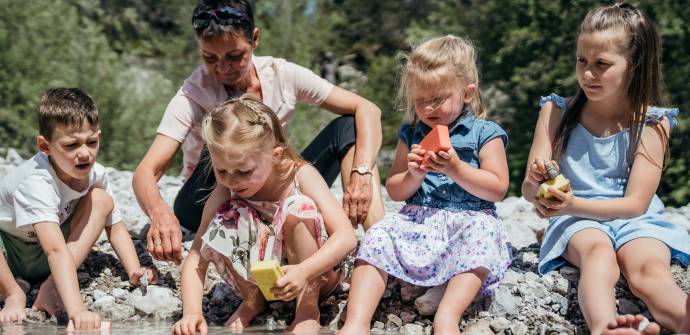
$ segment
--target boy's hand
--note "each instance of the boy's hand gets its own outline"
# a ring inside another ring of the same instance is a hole
[[[460,165],[460,160],[456,152],[452,147],[447,151],[439,151],[438,153],[432,152],[428,152],[428,158],[425,167],[430,171],[438,172],[443,173],[447,175],[453,175],[453,172],[457,171],[457,170]]]
[[[422,167],[422,161],[426,154],[426,150],[417,144],[413,144],[410,150],[407,155],[408,169],[409,172],[413,177],[422,178],[426,175],[427,171],[423,165]]]
[[[207,323],[202,314],[186,314],[178,321],[171,327],[173,334],[178,335],[193,335],[198,333],[201,334],[207,334],[208,328]]]
[[[566,193],[554,187],[550,187],[548,191],[555,197],[552,199],[547,199],[539,197],[535,197],[534,203],[537,214],[540,218],[546,218],[554,216],[559,216],[567,214],[572,204],[574,197],[572,190],[569,185]]]
[[[153,268],[145,267],[141,267],[129,276],[130,278],[130,283],[134,286],[139,286],[142,278],[147,273],[146,279],[147,277],[147,284],[157,284],[157,275]]]
[[[281,267],[285,275],[281,277],[277,280],[275,286],[271,290],[271,291],[277,299],[288,301],[293,299],[299,296],[304,288],[307,284],[308,278],[306,272],[300,269],[299,265],[287,265]]]
[[[73,314],[69,316],[69,323],[66,330],[76,330],[74,331],[83,330],[99,330],[101,326],[101,320],[100,316],[96,313],[86,310],[84,310]],[[71,323],[72,327],[69,327]]]
[[[547,169],[546,164],[547,161],[540,157],[535,157],[528,167],[526,179],[529,183],[533,185],[538,186],[544,181],[550,179]],[[556,161],[552,160],[550,162],[555,168],[558,172],[559,167]]]

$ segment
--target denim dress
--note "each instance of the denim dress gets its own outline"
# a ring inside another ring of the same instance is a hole
[[[634,238],[654,238],[664,243],[669,247],[672,257],[687,266],[690,252],[690,237],[685,229],[664,219],[664,205],[657,195],[654,195],[645,214],[631,219],[618,219],[607,221],[600,221],[566,215],[550,218],[540,251],[539,273],[544,274],[568,263],[562,256],[566,251],[569,240],[579,231],[589,228],[598,229],[609,236],[615,251]],[[630,171],[627,156],[629,133],[627,129],[610,136],[601,138],[593,135],[579,123],[571,134],[565,154],[559,160],[560,172],[570,181],[574,196],[592,199],[607,199],[624,197]],[[669,119],[671,127],[675,126],[678,109],[651,107],[647,112],[646,124],[657,123],[665,117]],[[551,101],[566,114],[566,99],[554,94],[541,98],[540,105]]]
[[[505,230],[495,211],[495,204],[479,198],[467,192],[445,174],[429,172],[426,176],[422,185],[398,213],[390,213],[368,230],[360,246],[357,258],[365,261],[395,277],[416,285],[425,286],[435,286],[445,283],[457,275],[474,269],[483,268],[489,272],[480,292],[489,295],[502,278],[510,264],[510,248]],[[483,145],[496,138],[507,144],[507,134],[497,124],[474,117],[471,111],[467,110],[449,126],[451,142],[460,159],[475,167],[479,168],[478,155]],[[403,124],[397,136],[409,147],[421,141],[432,129],[419,121],[416,126]]]

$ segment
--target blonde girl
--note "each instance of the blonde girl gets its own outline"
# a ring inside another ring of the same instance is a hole
[[[508,171],[506,153],[507,135],[496,123],[484,120],[484,108],[479,91],[475,51],[469,41],[455,36],[445,36],[427,41],[413,50],[403,71],[400,95],[409,119],[400,128],[396,156],[386,186],[392,200],[408,202],[399,212],[388,214],[368,231],[359,249],[350,292],[346,323],[341,334],[369,334],[371,320],[390,275],[412,284],[431,287],[448,283],[434,320],[434,334],[458,334],[460,318],[478,292],[489,294],[502,278],[510,263],[510,252],[505,231],[495,212],[494,202],[502,200],[508,187]],[[426,152],[418,144],[435,125],[449,126],[452,148],[438,153]],[[429,160],[421,163],[426,154]]]
[[[584,316],[593,335],[627,326],[625,318],[616,318],[614,286],[622,273],[633,293],[644,301],[654,318],[664,327],[674,330],[680,329],[685,313],[686,294],[677,286],[670,272],[670,262],[673,257],[687,265],[690,251],[690,237],[684,229],[665,220],[663,216],[664,205],[655,194],[665,162],[670,129],[675,125],[678,109],[656,107],[664,104],[660,66],[660,37],[652,21],[640,10],[629,4],[620,3],[591,10],[580,26],[575,57],[579,89],[571,99],[552,94],[543,98],[522,190],[524,197],[533,202],[540,216],[550,218],[541,249],[539,269],[541,274],[554,270],[569,262],[580,269],[578,300]],[[545,162],[552,162],[569,181],[572,189],[566,193],[551,188],[555,201],[536,197],[539,184],[547,178]],[[646,332],[658,332],[657,325],[651,325]]]
[[[181,294],[183,302],[183,318],[173,326],[173,334],[205,333],[207,328],[202,312],[202,296],[204,279],[208,262],[212,262],[221,275],[243,297],[243,302],[225,324],[233,331],[240,331],[265,309],[266,302],[256,285],[249,279],[248,272],[253,262],[274,259],[290,264],[282,267],[286,274],[278,280],[272,291],[280,300],[297,299],[295,317],[290,329],[296,333],[315,333],[320,329],[318,302],[319,294],[332,291],[339,281],[333,269],[356,245],[356,237],[345,213],[316,169],[305,163],[288,144],[279,120],[273,112],[256,97],[246,94],[241,97],[225,103],[206,116],[202,125],[202,132],[207,142],[214,173],[218,183],[205,205],[201,228],[183,265]]]

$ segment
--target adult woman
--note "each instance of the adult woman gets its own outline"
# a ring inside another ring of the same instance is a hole
[[[133,186],[138,201],[151,220],[151,227],[147,237],[149,250],[155,259],[181,261],[181,241],[180,224],[194,232],[198,228],[204,203],[215,183],[214,174],[210,173],[208,155],[204,148],[199,128],[200,121],[206,112],[228,99],[246,93],[257,95],[276,112],[285,128],[293,112],[296,101],[315,104],[341,116],[329,124],[301,154],[316,167],[330,185],[340,172],[343,178],[344,192],[343,206],[353,224],[363,223],[366,229],[383,216],[383,211],[378,174],[375,167],[375,159],[381,143],[380,109],[365,99],[331,84],[305,68],[278,58],[253,56],[253,52],[259,45],[259,30],[254,24],[252,7],[248,0],[202,0],[194,11],[192,21],[196,33],[198,47],[204,63],[193,72],[170,102],[151,146],[134,173]],[[184,154],[183,176],[188,178],[175,200],[174,211],[161,199],[157,182],[170,165],[180,146]]]

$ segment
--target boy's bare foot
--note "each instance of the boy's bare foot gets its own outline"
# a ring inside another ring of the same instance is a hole
[[[336,333],[339,335],[366,335],[370,334],[370,328],[366,326],[347,324],[347,323]]]
[[[244,300],[237,309],[224,324],[226,328],[227,326],[233,332],[242,332],[243,329],[248,326],[253,319],[258,315],[262,313],[266,309],[265,301],[261,300],[260,301],[250,300]]]
[[[0,310],[0,323],[5,323],[20,322],[25,319],[26,315],[25,311],[26,301],[26,296],[22,290],[18,290],[15,292],[9,293],[4,299],[4,306],[2,310]]]
[[[658,335],[660,332],[660,327],[654,322],[649,323],[642,315],[623,315],[616,317],[616,320],[610,322],[607,329],[603,331],[602,335]],[[644,328],[640,330],[640,325]]]
[[[45,311],[49,315],[55,315],[64,309],[59,295],[51,279],[48,279],[42,283],[40,287],[32,308],[36,310]]]

